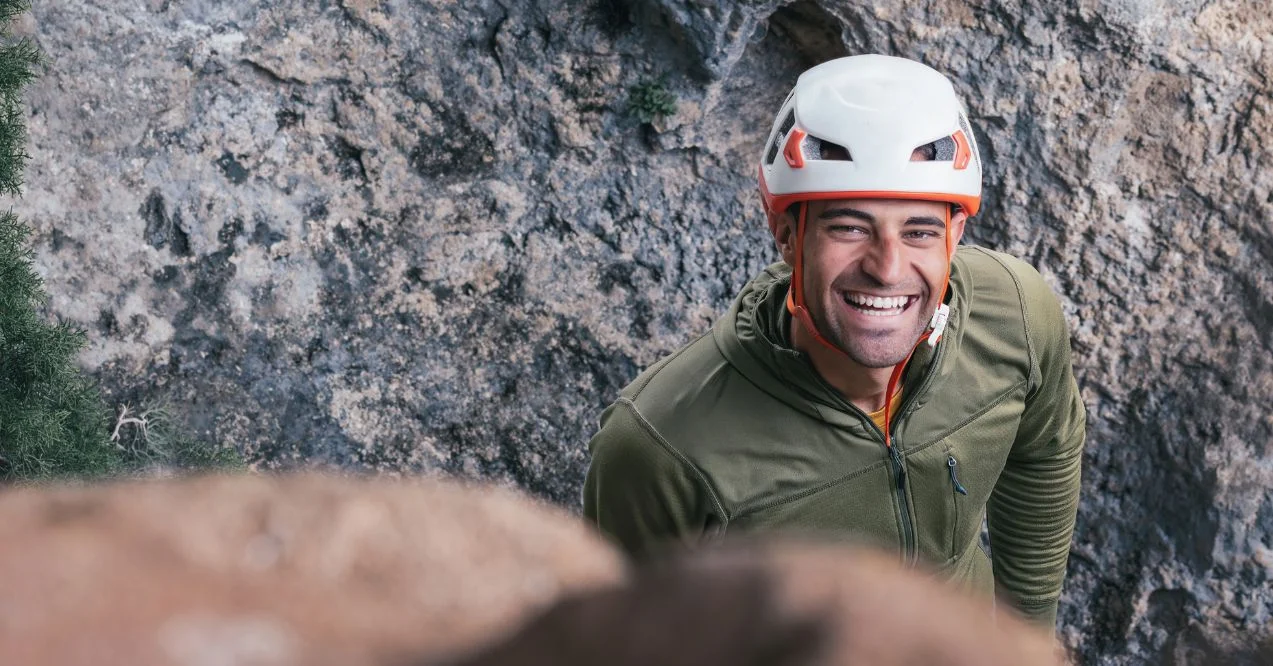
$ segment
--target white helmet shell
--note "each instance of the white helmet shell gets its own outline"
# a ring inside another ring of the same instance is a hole
[[[779,112],[761,158],[759,183],[764,205],[771,222],[794,202],[819,199],[892,198],[949,202],[959,206],[970,216],[978,212],[981,195],[981,160],[963,108],[949,80],[938,71],[913,60],[880,55],[861,55],[830,60],[803,73]],[[911,161],[916,149],[926,149],[931,160]]]

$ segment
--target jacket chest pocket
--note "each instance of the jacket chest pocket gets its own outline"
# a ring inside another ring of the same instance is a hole
[[[939,567],[949,565],[965,553],[974,541],[979,539],[987,504],[997,482],[1011,448],[1021,410],[1016,401],[1005,401],[954,433],[906,456],[912,476],[911,495],[915,514],[920,555]]]

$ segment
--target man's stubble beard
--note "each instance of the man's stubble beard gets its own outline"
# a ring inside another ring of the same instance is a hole
[[[854,339],[834,320],[826,314],[834,307],[852,307],[839,303],[838,289],[823,297],[831,301],[824,301],[819,311],[811,314],[820,334],[846,354],[852,360],[863,367],[876,369],[894,367],[908,358],[917,342],[926,329],[932,312],[917,319],[914,329],[909,336],[895,331],[889,334],[872,336],[881,340]],[[885,344],[891,346],[886,349],[878,349]],[[913,308],[926,307],[922,305],[914,305]]]

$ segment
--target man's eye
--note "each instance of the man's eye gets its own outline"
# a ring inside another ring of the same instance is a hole
[[[865,233],[865,229],[862,227],[854,225],[830,225],[829,230],[835,233]]]
[[[907,237],[917,240],[925,240],[939,237],[937,233],[932,231],[913,231],[906,233]]]

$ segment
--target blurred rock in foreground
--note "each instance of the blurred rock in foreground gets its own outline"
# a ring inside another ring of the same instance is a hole
[[[507,491],[432,480],[400,482],[315,476],[279,478],[246,475],[80,488],[10,490],[0,495],[0,573],[0,663],[29,666],[282,666],[387,664],[421,655],[441,655],[482,645],[489,636],[508,630],[564,593],[617,583],[626,575],[620,555],[567,514]]]
[[[738,666],[1059,666],[1063,661],[1053,637],[1010,616],[993,613],[988,600],[969,598],[918,572],[903,570],[893,557],[853,548],[791,543],[736,545],[704,552],[641,572],[623,586],[592,591],[563,600],[502,645],[463,662],[461,666],[646,666],[693,666],[715,664]]]
[[[633,575],[619,554],[574,517],[507,490],[436,480],[399,481],[312,475],[298,476],[218,476],[76,488],[23,488],[0,493],[0,522],[6,529],[0,554],[0,654],[3,662],[28,666],[256,666],[437,664],[469,659],[474,665],[801,664],[1052,666],[1058,654],[1050,636],[915,571],[903,571],[893,557],[842,546],[740,542],[653,562]]]

